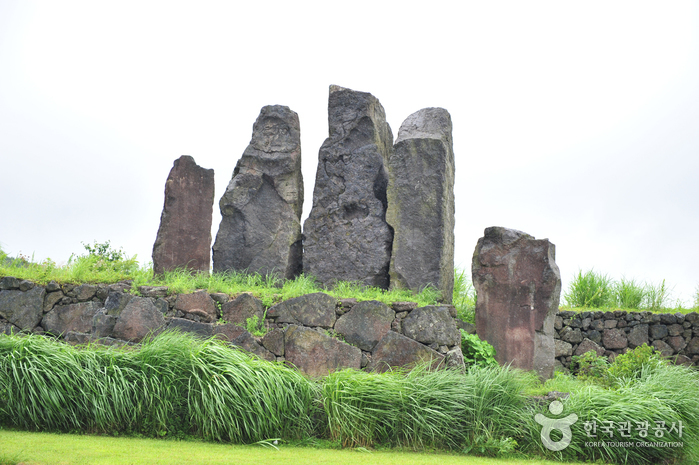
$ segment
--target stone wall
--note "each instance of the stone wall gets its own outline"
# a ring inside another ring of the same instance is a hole
[[[693,312],[685,315],[681,313],[669,314],[657,314],[649,312],[629,312],[620,310],[611,312],[583,312],[565,311],[557,313],[554,324],[555,351],[556,365],[569,368],[572,356],[577,355],[593,350],[599,355],[606,355],[612,360],[618,355],[645,343],[661,352],[663,356],[670,357],[677,363],[699,365],[699,313]]]
[[[320,376],[342,368],[350,368],[384,371],[390,367],[409,367],[418,362],[432,360],[434,364],[463,367],[459,333],[454,318],[456,314],[454,306],[430,306],[418,308],[414,302],[395,302],[390,306],[377,301],[340,300],[323,293],[310,294],[282,302],[267,308],[251,294],[230,295],[200,291],[188,294],[169,295],[166,287],[140,286],[138,295],[131,294],[131,282],[93,285],[87,284],[78,285],[50,283],[45,286],[4,276],[0,281],[0,335],[20,332],[52,335],[74,344],[93,342],[109,345],[136,344],[150,334],[157,334],[167,329],[175,329],[205,338],[217,337],[269,361],[287,361],[311,376]],[[256,315],[269,331],[262,337],[256,337],[244,328],[247,319]]]

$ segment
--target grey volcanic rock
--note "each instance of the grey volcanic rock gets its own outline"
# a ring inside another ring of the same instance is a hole
[[[174,308],[186,314],[191,313],[195,314],[201,317],[204,322],[209,323],[216,321],[218,317],[218,310],[208,292],[202,290],[187,294],[179,294],[176,299]]]
[[[596,355],[600,356],[604,355],[605,348],[600,346],[596,343],[587,338],[585,338],[578,346],[574,354],[579,356],[584,354],[590,351],[595,351]]]
[[[410,338],[427,345],[435,343],[450,346],[460,344],[461,339],[461,335],[454,320],[446,307],[434,306],[427,306],[415,309],[406,317],[402,320],[402,326],[404,335]]]
[[[303,263],[304,273],[314,275],[322,284],[330,284],[337,280],[358,281],[366,285],[387,288],[389,283],[388,271],[393,237],[393,232],[385,219],[387,202],[386,191],[388,179],[385,167],[392,150],[393,137],[380,102],[370,94],[330,85],[328,110],[329,134],[319,151],[312,210],[304,225],[304,252]]]
[[[439,366],[443,362],[444,356],[426,346],[393,331],[389,331],[384,336],[377,344],[372,352],[371,360],[366,367],[368,371],[373,371],[384,372],[389,370],[394,367],[403,367],[410,368],[420,363],[432,362],[433,367]]]
[[[267,314],[267,318],[274,318],[277,323],[286,323],[317,327],[332,328],[336,320],[336,314],[335,310],[337,302],[335,298],[323,293],[314,293],[305,295],[279,303],[268,309]]]
[[[472,269],[473,282],[477,292],[476,323],[478,335],[494,346],[499,364],[511,363],[514,367],[526,370],[536,370],[541,378],[550,378],[553,374],[555,346],[553,340],[555,315],[558,310],[561,287],[560,273],[555,261],[555,246],[546,239],[540,240],[520,231],[498,227],[490,227],[485,230],[484,237],[479,239],[473,256]],[[569,338],[567,342],[574,342]]]
[[[264,106],[253,127],[252,140],[237,164],[230,182],[219,203],[222,217],[213,250],[213,271],[237,270],[263,274],[277,273],[286,278],[293,278],[301,272],[302,260],[301,214],[303,201],[303,184],[301,166],[300,129],[298,115],[286,106]]]
[[[625,333],[622,329],[616,328],[611,329],[605,329],[603,333],[602,340],[602,345],[607,349],[622,349],[628,347],[628,341]]]
[[[213,334],[213,325],[211,324],[192,321],[188,319],[178,318],[173,318],[168,325],[168,330],[177,330],[183,332],[194,334],[203,338],[210,338]]]
[[[555,358],[563,356],[571,356],[573,353],[571,344],[563,341],[559,339],[554,339],[555,354]]]
[[[634,348],[649,343],[649,326],[646,324],[638,324],[632,328],[627,337],[629,347]]]
[[[132,342],[139,342],[150,333],[154,333],[161,329],[165,324],[165,320],[163,314],[154,304],[152,298],[138,297],[133,297],[120,313],[116,322],[112,333],[112,337]]]
[[[154,273],[158,274],[178,268],[185,268],[196,271],[210,271],[211,230],[214,195],[214,170],[199,167],[191,156],[184,155],[175,161],[167,179],[165,187],[165,199],[158,232],[152,253]]]
[[[29,331],[36,327],[42,318],[43,312],[44,298],[46,293],[43,287],[37,286],[26,292],[15,290],[4,290],[0,291],[0,315],[11,323],[25,331]],[[6,279],[7,287],[12,286],[10,279]]]
[[[362,354],[360,349],[314,330],[300,326],[292,325],[285,331],[285,359],[302,371],[312,377],[318,377],[326,375],[331,372],[347,368],[353,368],[359,370],[361,366],[361,358]]]
[[[395,312],[386,305],[377,301],[363,301],[354,305],[350,311],[339,318],[335,324],[334,330],[344,336],[345,341],[366,351],[371,351],[378,341],[391,329],[391,325],[395,317]]]
[[[57,306],[52,310],[46,314],[42,320],[42,326],[46,331],[56,335],[64,334],[70,331],[81,333],[88,333],[92,331],[93,325],[93,319],[100,308],[99,304],[95,302],[81,302],[83,303],[72,304],[64,306]]]
[[[219,325],[215,325],[213,328],[213,334],[227,341],[231,344],[241,348],[248,352],[268,361],[273,361],[277,359],[269,350],[257,343],[253,335],[244,328],[230,323],[229,324]]]
[[[258,322],[262,322],[265,314],[265,308],[261,301],[250,294],[244,293],[234,299],[223,304],[221,312],[223,321],[230,323],[245,325],[248,318],[252,318],[254,316],[258,316]]]
[[[451,117],[443,108],[425,108],[409,116],[401,126],[388,165],[389,181],[387,191],[388,206],[385,219],[394,231],[394,235],[390,267],[390,288],[404,288],[419,291],[429,285],[441,291],[443,302],[451,302],[454,282],[454,160]]]
[[[280,329],[274,329],[261,338],[261,344],[268,350],[277,356],[284,356],[285,349],[284,344],[284,331]]]

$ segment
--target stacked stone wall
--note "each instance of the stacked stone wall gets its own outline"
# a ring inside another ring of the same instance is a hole
[[[636,347],[646,344],[661,352],[663,356],[670,358],[676,363],[688,365],[699,365],[699,314],[695,312],[686,314],[674,313],[631,312],[619,310],[610,312],[594,311],[585,311],[581,312],[569,311],[558,312],[554,323],[555,357],[557,366],[569,368],[572,357],[592,350],[601,356],[607,356],[612,361],[616,356]]]
[[[250,294],[229,295],[201,290],[193,293],[168,295],[168,287],[140,286],[134,295],[129,281],[114,284],[80,285],[50,283],[44,286],[11,277],[2,277],[0,281],[0,334],[27,333],[51,335],[73,344],[94,343],[109,345],[137,344],[147,336],[174,329],[204,338],[217,337],[268,361],[286,361],[312,376],[320,376],[339,369],[348,368],[384,371],[392,367],[409,367],[423,361],[442,366],[464,367],[454,306],[433,306],[419,307],[413,302],[395,302],[390,306],[377,301],[358,302],[354,299],[337,299],[323,293],[309,294],[265,308],[261,301]],[[256,315],[268,332],[263,337],[256,337],[245,329],[247,319]]]

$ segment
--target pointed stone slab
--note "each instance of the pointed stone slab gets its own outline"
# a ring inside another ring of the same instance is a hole
[[[301,218],[303,199],[303,184],[301,166],[300,128],[298,115],[286,106],[276,105],[263,107],[253,127],[252,140],[235,167],[232,179],[219,203],[222,217],[213,250],[213,271],[239,270],[266,275],[277,273],[288,280],[300,274],[302,265]]]
[[[210,271],[210,262],[211,230],[214,195],[214,170],[199,167],[191,156],[184,155],[175,161],[167,179],[165,187],[165,200],[158,232],[152,253],[154,273],[158,274],[178,268],[185,268],[195,271]]]
[[[314,275],[321,284],[331,284],[337,280],[358,281],[366,285],[387,288],[389,283],[388,272],[393,234],[385,220],[387,175],[385,167],[392,149],[393,138],[383,108],[377,98],[368,93],[359,92],[331,85],[329,99],[329,136],[320,148],[311,212],[304,225],[304,273]]]
[[[553,336],[555,315],[558,310],[561,288],[560,272],[555,262],[555,246],[546,239],[540,240],[520,231],[499,227],[490,227],[485,230],[484,237],[479,239],[473,256],[472,267],[473,283],[477,293],[476,316],[477,335],[492,344],[496,351],[496,360],[501,364],[511,363],[513,367],[525,370],[536,370],[541,378],[547,379],[553,376],[555,348]]]
[[[387,191],[388,205],[385,219],[394,231],[394,236],[390,267],[390,288],[406,288],[418,292],[429,285],[441,291],[443,302],[451,302],[454,278],[454,179],[455,174],[451,118],[447,110],[440,108],[425,108],[409,116],[401,125],[393,152],[388,162],[389,183]]]

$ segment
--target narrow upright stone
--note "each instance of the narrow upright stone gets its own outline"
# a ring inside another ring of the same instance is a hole
[[[441,108],[425,108],[409,116],[402,124],[388,164],[389,181],[387,193],[388,204],[386,220],[393,229],[394,235],[390,267],[390,288],[407,288],[418,292],[429,285],[441,291],[443,302],[451,302],[454,281],[454,161],[451,118],[448,112]]]
[[[477,334],[495,347],[497,361],[501,364],[511,363],[514,367],[526,370],[536,370],[541,378],[546,379],[553,375],[555,349],[554,338],[554,322],[560,298],[561,284],[560,273],[555,261],[555,246],[546,239],[540,240],[520,231],[498,227],[490,227],[485,230],[484,237],[479,239],[473,256],[472,269],[473,282],[477,293],[476,314]]]
[[[210,265],[211,228],[214,196],[214,170],[203,168],[197,165],[191,156],[184,155],[175,161],[167,179],[165,187],[165,200],[159,228],[152,255],[154,272],[158,274],[178,268],[185,268],[195,271],[209,271]]]
[[[339,280],[360,282],[366,285],[387,288],[389,283],[388,271],[393,233],[385,218],[387,201],[386,190],[388,179],[385,167],[392,149],[393,137],[380,102],[370,94],[330,85],[328,110],[329,136],[320,148],[311,213],[304,225],[304,272],[313,275],[324,285]]]
[[[303,184],[301,168],[300,129],[298,115],[286,106],[275,105],[263,107],[253,127],[252,139],[236,166],[231,180],[219,204],[222,217],[213,250],[213,271],[237,270],[266,275],[274,273],[289,279],[300,274],[302,265],[301,216],[303,200]]]

